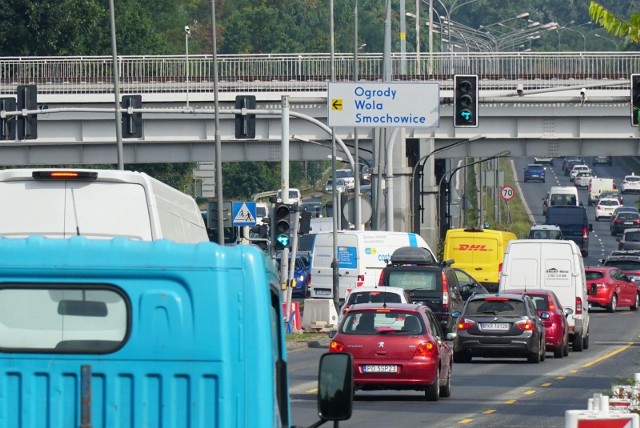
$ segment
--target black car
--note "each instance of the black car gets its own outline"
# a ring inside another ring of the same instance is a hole
[[[462,297],[465,302],[469,297],[474,294],[487,294],[490,292],[474,278],[463,270],[458,268],[454,268],[455,273],[458,279]]]
[[[600,263],[604,266],[611,266],[620,268],[621,270],[635,282],[640,278],[640,250],[620,250],[616,251],[612,251],[606,259],[599,259]]]
[[[452,261],[438,263],[434,261],[433,255],[424,248],[414,247],[401,247],[394,251],[390,258],[390,264],[383,269],[380,276],[379,286],[388,286],[399,287],[406,290],[412,303],[427,305],[434,313],[447,333],[455,330],[455,318],[452,314],[456,311],[461,311],[464,305],[461,288],[455,271],[450,265]]]
[[[634,228],[640,227],[640,214],[636,212],[629,212],[623,211],[618,213],[611,219],[610,226],[610,232],[612,236],[620,235],[624,230]]]
[[[459,363],[470,362],[473,357],[491,357],[495,358],[510,357],[525,357],[531,363],[538,363],[545,359],[546,352],[545,329],[543,321],[551,315],[543,313],[539,316],[535,305],[529,296],[522,294],[506,294],[484,294],[471,296],[459,317],[457,325],[457,335],[454,341],[454,362]]]
[[[584,164],[584,160],[570,160],[565,163],[563,168],[563,172],[565,176],[569,176],[571,171],[575,165],[580,165]]]
[[[562,167],[563,173],[566,169],[566,166],[568,162],[574,162],[577,164],[584,164],[584,159],[580,157],[565,157],[562,162],[561,169]],[[571,168],[569,168],[570,172]],[[568,172],[567,174],[564,175],[568,175]]]
[[[604,164],[610,166],[612,166],[612,157],[610,156],[596,156],[593,158],[592,165],[594,166],[600,164]]]

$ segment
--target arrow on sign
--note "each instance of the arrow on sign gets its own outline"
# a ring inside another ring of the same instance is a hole
[[[343,102],[343,100],[341,99],[332,99],[332,105],[331,103],[332,109],[333,110],[342,110]]]

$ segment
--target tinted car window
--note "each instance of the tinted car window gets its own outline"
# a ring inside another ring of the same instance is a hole
[[[585,272],[586,280],[597,280],[602,279],[604,278],[604,274],[600,272],[596,271],[587,271]]]
[[[465,314],[472,315],[492,314],[495,315],[525,315],[526,313],[525,305],[523,301],[515,300],[488,300],[480,299],[469,302]]]
[[[402,303],[401,297],[398,294],[386,292],[372,291],[367,291],[363,292],[352,292],[349,296],[347,303],[351,304],[374,303],[380,303],[384,302],[389,303]]]
[[[540,296],[533,295],[529,296],[533,304],[538,311],[545,311],[549,310],[549,306],[548,301],[546,296]]]
[[[438,291],[438,284],[437,277],[441,275],[441,271],[409,270],[388,271],[388,286],[399,287],[408,290],[415,290]]]
[[[627,232],[626,234],[625,232],[624,238],[626,241],[635,242],[640,241],[640,232]]]
[[[605,261],[605,266],[614,266],[619,268],[623,270],[636,270],[640,268],[640,261],[624,260],[608,260],[610,261]]]
[[[425,330],[425,326],[421,318],[415,313],[409,313],[397,311],[379,313],[375,312],[356,312],[348,312],[342,325],[342,332],[346,334],[361,334],[365,335],[370,334],[386,333],[407,334],[422,334]]]
[[[619,205],[619,203],[618,201],[610,200],[601,200],[599,203],[599,205],[608,206],[615,206]]]

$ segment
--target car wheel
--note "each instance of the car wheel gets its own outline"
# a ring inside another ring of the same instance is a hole
[[[564,348],[565,348],[564,344],[561,344],[559,347],[553,350],[554,356],[555,359],[562,358],[564,355]]]
[[[569,355],[569,343],[568,338],[564,345],[563,350],[563,355],[564,357],[568,357]]]
[[[611,299],[610,303],[607,305],[606,310],[611,313],[612,313],[616,312],[617,304],[617,296],[614,294]]]
[[[453,358],[454,363],[467,363],[471,362],[472,358],[471,354],[470,354],[463,352],[458,352],[454,353]]]
[[[545,361],[546,357],[546,349],[544,341],[542,341],[542,342],[540,345],[540,361]]]
[[[601,217],[596,216],[595,219],[596,222],[598,222],[600,218]]]
[[[450,397],[451,395],[451,380],[452,366],[450,363],[449,368],[449,372],[447,377],[447,381],[445,385],[440,387],[440,389],[439,393],[440,397]]]
[[[613,230],[611,230],[611,236],[616,236],[616,232]]]
[[[440,369],[438,368],[436,372],[435,380],[434,380],[433,384],[427,386],[425,390],[425,399],[428,401],[438,401],[440,394],[440,387],[439,383],[440,375]]]
[[[541,359],[541,353],[539,349],[538,351],[529,353],[527,359],[529,363],[537,364],[540,363]]]
[[[572,343],[572,350],[575,352],[582,352],[583,350],[583,339],[580,337],[574,337],[574,339]]]
[[[639,309],[640,305],[640,295],[636,294],[635,298],[634,303],[631,307],[630,305],[630,310],[635,311],[636,311]]]
[[[583,347],[585,350],[589,348],[589,332],[587,332],[587,335],[582,339],[583,343]]]

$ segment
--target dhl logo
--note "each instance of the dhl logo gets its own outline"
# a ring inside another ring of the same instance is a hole
[[[483,245],[461,244],[459,246],[455,248],[455,250],[462,251],[478,251],[480,252],[491,251],[493,250],[486,247],[488,246],[484,245]]]

